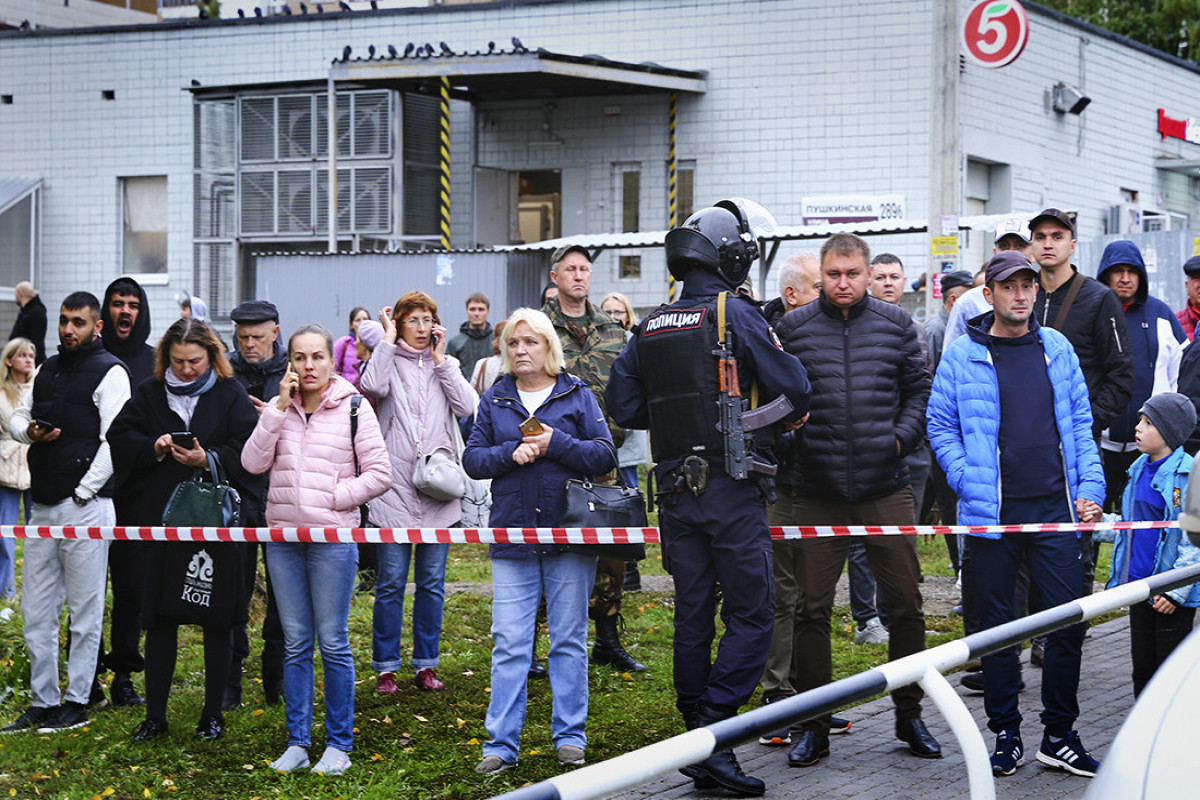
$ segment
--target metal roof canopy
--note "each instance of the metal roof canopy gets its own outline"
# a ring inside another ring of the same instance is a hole
[[[412,91],[428,85],[432,79],[450,78],[452,96],[462,99],[496,101],[671,92],[705,93],[707,72],[675,69],[651,63],[636,64],[611,60],[597,55],[573,56],[540,49],[534,50],[458,53],[443,55],[358,58],[334,61],[329,76],[335,81]]]
[[[15,176],[13,177],[0,177],[0,213],[7,211],[18,202],[39,188],[41,184],[41,178],[26,176]]]

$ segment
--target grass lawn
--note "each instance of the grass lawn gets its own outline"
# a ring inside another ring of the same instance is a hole
[[[199,742],[193,736],[204,691],[199,629],[184,628],[169,712],[170,736],[149,744],[133,744],[129,737],[143,717],[138,709],[107,709],[94,712],[90,726],[56,735],[21,734],[0,737],[0,800],[5,797],[102,798],[464,798],[484,798],[560,773],[550,737],[550,687],[546,681],[531,682],[520,766],[484,779],[473,772],[486,736],[483,723],[488,701],[490,652],[490,597],[468,590],[447,597],[439,674],[448,688],[440,693],[419,692],[405,674],[399,696],[377,697],[369,664],[371,645],[371,596],[357,594],[351,613],[351,641],[358,671],[354,765],[343,777],[326,778],[305,772],[278,775],[267,766],[287,746],[283,707],[263,707],[258,680],[258,639],[247,664],[246,705],[226,715],[227,733],[218,743]],[[671,597],[665,593],[641,592],[626,596],[624,645],[650,669],[644,674],[621,674],[607,667],[591,667],[587,759],[593,763],[682,732],[671,686]],[[0,626],[0,721],[7,724],[28,704],[28,671],[18,613]],[[835,677],[846,677],[885,660],[885,646],[855,646],[848,608],[835,610],[833,634]],[[489,583],[490,569],[483,545],[454,545],[446,580]],[[926,574],[949,575],[949,563],[941,537],[919,544]],[[961,619],[928,617],[931,646],[961,636]],[[318,689],[311,761],[316,762],[323,748],[323,699]],[[662,574],[657,546],[650,546],[643,574]],[[252,610],[255,634],[261,620],[261,597]],[[544,632],[539,642],[542,655],[547,645]]]

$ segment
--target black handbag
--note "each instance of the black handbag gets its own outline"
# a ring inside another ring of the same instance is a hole
[[[179,483],[169,499],[163,513],[162,524],[169,527],[237,527],[241,522],[241,498],[236,489],[229,485],[216,455],[210,450],[207,454],[211,481],[205,480],[204,470],[196,469],[192,479]]]
[[[560,528],[642,528],[647,526],[646,500],[640,489],[620,486],[599,485],[587,480],[572,479],[565,482],[563,494],[563,511],[560,521]],[[618,560],[640,560],[645,558],[645,545],[641,542],[618,544],[572,544],[570,549],[595,554],[603,558]]]

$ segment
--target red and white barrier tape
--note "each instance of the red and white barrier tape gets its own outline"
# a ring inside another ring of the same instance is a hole
[[[654,527],[635,528],[262,528],[150,527],[0,526],[0,537],[78,539],[125,541],[299,542],[499,543],[617,544],[659,541],[659,529]],[[788,526],[771,528],[772,538],[776,540],[835,536],[1030,533],[1176,528],[1176,522],[1107,522],[1090,524],[1065,523],[981,526]]]

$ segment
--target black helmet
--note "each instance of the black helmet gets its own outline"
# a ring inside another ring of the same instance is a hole
[[[671,275],[681,281],[689,270],[697,268],[717,274],[732,287],[737,287],[744,281],[752,263],[759,257],[757,239],[742,205],[732,200],[724,200],[711,207],[701,209],[690,216],[683,225],[668,232],[665,241],[668,267]]]

